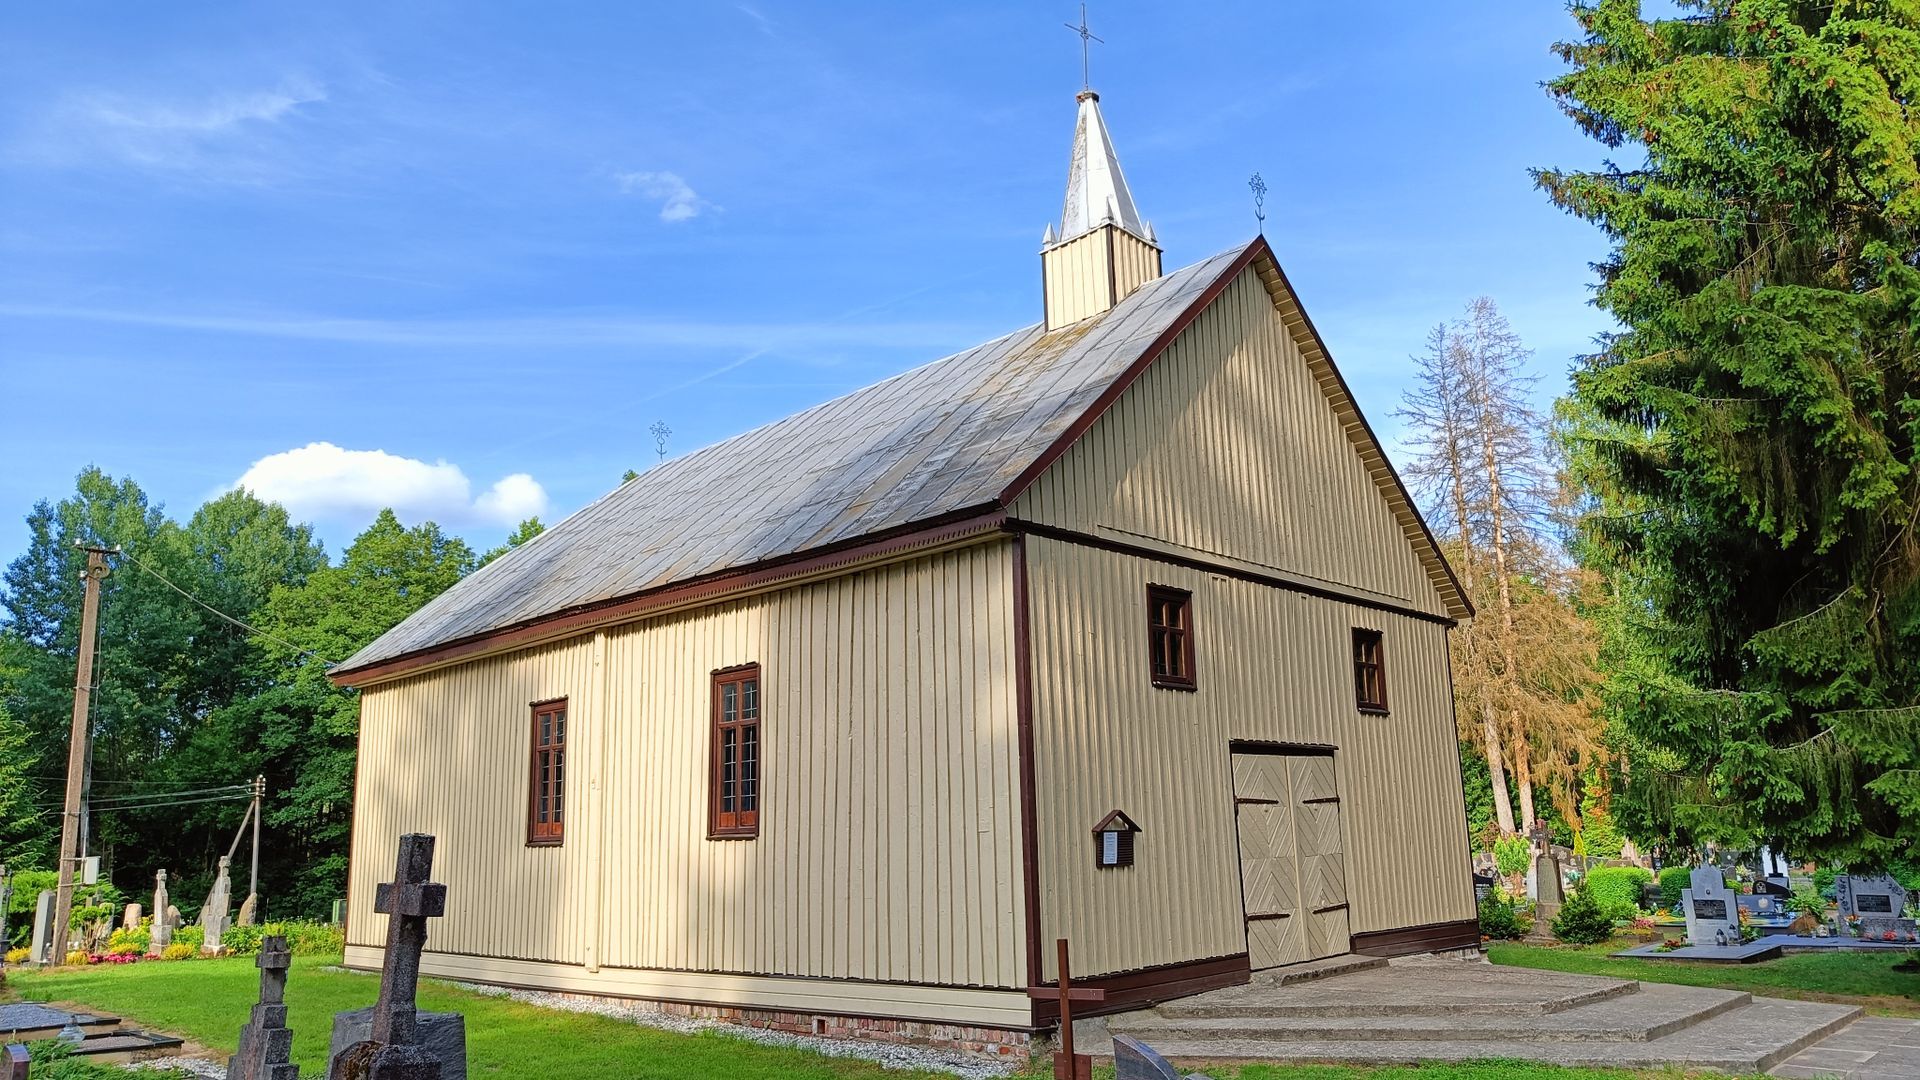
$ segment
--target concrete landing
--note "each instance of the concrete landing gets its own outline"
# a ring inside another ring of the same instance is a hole
[[[1868,1017],[1857,1021],[1842,1031],[1796,1054],[1772,1070],[1770,1075],[1798,1080],[1816,1080],[1823,1077],[1838,1080],[1909,1080],[1920,1075],[1920,1020],[1885,1017]]]
[[[1742,1073],[1763,1072],[1838,1032],[1862,1014],[1852,1006],[1755,998],[1741,992],[1628,981],[1494,966],[1478,961],[1420,958],[1318,979],[1307,984],[1231,988],[1076,1025],[1076,1040],[1088,1047],[1106,1047],[1115,1032],[1137,1036],[1177,1064],[1199,1067],[1208,1062],[1340,1062],[1382,1064],[1505,1058],[1594,1067],[1657,1068],[1668,1065]]]

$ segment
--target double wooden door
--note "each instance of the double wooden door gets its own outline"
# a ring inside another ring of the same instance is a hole
[[[1332,753],[1235,753],[1232,757],[1239,853],[1250,966],[1258,970],[1349,952],[1349,926],[1339,799]]]

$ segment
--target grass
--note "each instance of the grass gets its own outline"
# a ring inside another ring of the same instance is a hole
[[[1566,972],[1745,991],[1764,996],[1857,1004],[1880,1016],[1920,1017],[1920,973],[1893,971],[1905,954],[1885,952],[1798,953],[1750,964],[1715,964],[1684,961],[1610,957],[1618,945],[1572,946],[1541,946],[1495,942],[1488,953],[1493,963]]]
[[[426,1010],[462,1012],[467,1019],[469,1074],[475,1077],[566,1077],[577,1080],[932,1080],[946,1075],[885,1069],[862,1060],[828,1057],[803,1050],[763,1046],[716,1031],[684,1036],[601,1017],[542,1009],[428,980],[421,983],[420,1006]],[[257,990],[258,974],[250,958],[232,958],[9,973],[9,987],[23,998],[75,1002],[190,1039],[223,1056],[231,1054]],[[1206,1069],[1217,1080],[1674,1080],[1688,1074],[1563,1068],[1527,1062],[1494,1061],[1393,1067],[1258,1065]],[[332,1013],[372,1004],[378,988],[375,978],[328,969],[338,958],[295,958],[288,985],[289,1025],[295,1032],[293,1055],[305,1075],[324,1076]],[[1035,1067],[1020,1080],[1041,1080],[1051,1069]],[[1096,1077],[1112,1078],[1111,1067],[1096,1070]]]

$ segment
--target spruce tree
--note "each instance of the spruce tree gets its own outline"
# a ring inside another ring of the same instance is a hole
[[[1612,240],[1595,299],[1622,327],[1579,365],[1564,413],[1574,471],[1586,490],[1582,556],[1611,579],[1633,647],[1607,691],[1627,738],[1652,750],[1631,777],[1639,811],[1675,837],[1766,840],[1795,854],[1859,865],[1878,863],[1920,841],[1920,553],[1915,451],[1920,415],[1920,5],[1910,0],[1679,0],[1683,18],[1645,19],[1636,0],[1600,0],[1571,6],[1585,37],[1558,47],[1571,70],[1548,86],[1565,113],[1622,160],[1597,171],[1540,171],[1536,179],[1559,206],[1600,226]]]

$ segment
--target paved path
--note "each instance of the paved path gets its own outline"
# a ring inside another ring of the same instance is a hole
[[[1825,1077],[1843,1080],[1913,1080],[1920,1077],[1920,1020],[1883,1017],[1865,1017],[1840,1032],[1804,1050],[1773,1069],[1770,1075],[1805,1080]]]

